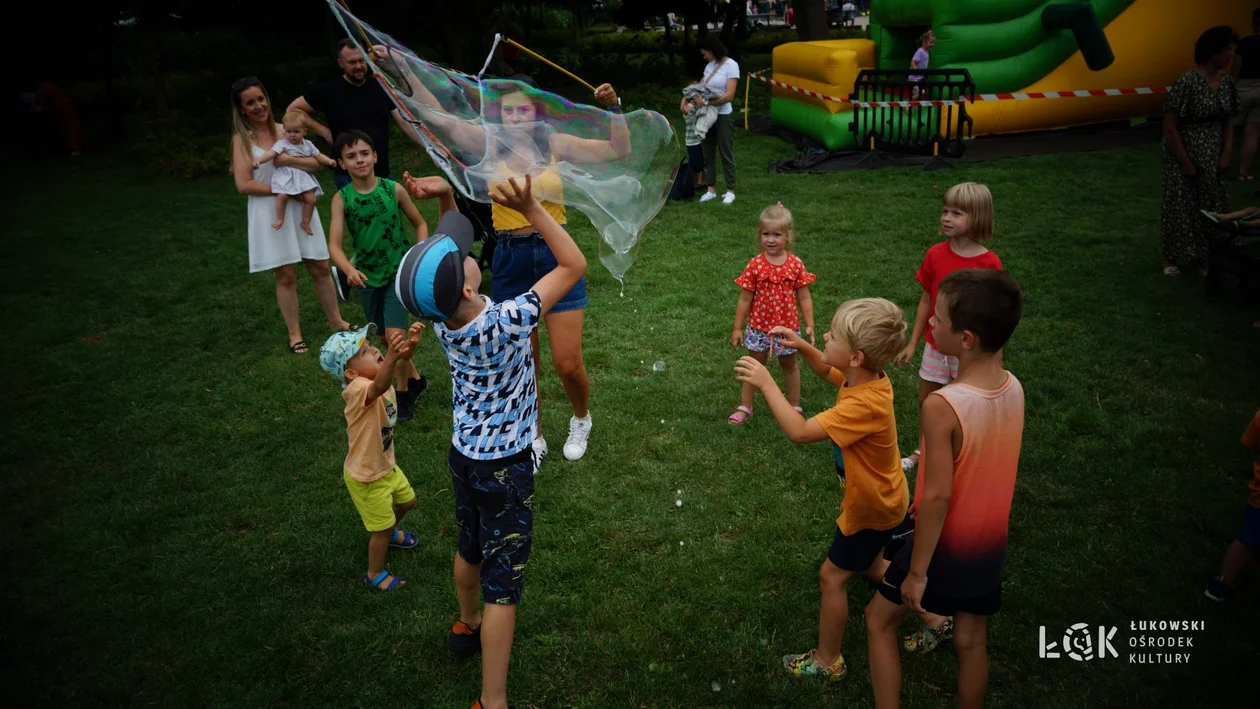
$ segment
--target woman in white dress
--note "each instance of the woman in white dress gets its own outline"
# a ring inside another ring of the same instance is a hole
[[[276,200],[270,184],[273,170],[278,166],[294,167],[313,173],[321,168],[316,158],[299,158],[282,154],[255,169],[252,164],[279,140],[282,128],[275,123],[267,93],[257,77],[247,77],[232,84],[233,102],[232,118],[235,130],[232,140],[232,168],[237,192],[247,196],[248,234],[250,273],[273,270],[276,281],[276,298],[288,331],[290,352],[302,355],[310,350],[300,330],[295,263],[303,262],[312,279],[316,293],[333,332],[351,327],[340,315],[335,288],[330,275],[326,237],[317,213],[312,217],[310,235],[300,229],[302,201],[288,200],[286,221],[278,230],[271,227],[276,215]]]

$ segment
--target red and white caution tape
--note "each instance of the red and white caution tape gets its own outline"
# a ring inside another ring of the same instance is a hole
[[[974,102],[985,101],[1052,99],[1136,95],[1151,95],[1167,93],[1170,87],[1145,87],[1143,88],[1103,89],[1051,92],[1037,92],[978,94],[974,97]],[[766,70],[761,72],[750,73],[748,78],[783,88],[815,98],[863,107],[907,107],[948,106],[971,103],[971,100],[923,100],[863,102],[844,97],[829,96],[763,76]]]

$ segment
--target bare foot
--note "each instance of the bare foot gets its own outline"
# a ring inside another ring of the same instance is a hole
[[[273,230],[277,230],[281,228],[284,223],[284,219],[278,219],[273,222],[272,226]]]
[[[314,235],[310,225],[310,221],[300,221],[300,227],[309,235]]]

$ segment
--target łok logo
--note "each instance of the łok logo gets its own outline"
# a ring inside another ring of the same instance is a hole
[[[1097,646],[1088,625],[1084,623],[1076,623],[1068,628],[1063,635],[1061,643],[1051,642],[1047,644],[1045,626],[1040,626],[1039,635],[1039,657],[1046,659],[1055,659],[1061,656],[1060,650],[1076,661],[1088,661],[1094,659],[1096,651],[1098,659],[1105,659],[1109,652],[1112,657],[1119,658],[1111,641],[1117,631],[1116,627],[1097,626]]]

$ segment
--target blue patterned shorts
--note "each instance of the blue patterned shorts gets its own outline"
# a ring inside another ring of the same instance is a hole
[[[745,347],[752,352],[768,352],[773,348],[773,356],[780,357],[796,354],[797,350],[780,344],[768,333],[746,326],[744,337]],[[800,335],[799,328],[796,332]]]
[[[486,604],[515,605],[520,602],[524,573],[532,546],[534,467],[530,451],[491,461],[474,460],[462,455],[452,446],[448,455],[454,493],[455,515],[458,526],[458,554],[470,565],[480,565],[480,584],[482,599]]]

